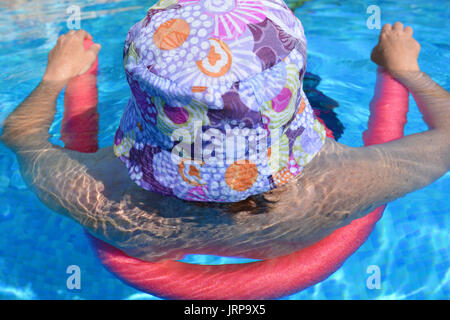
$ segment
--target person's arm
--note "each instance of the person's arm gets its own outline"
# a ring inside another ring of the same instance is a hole
[[[386,69],[396,78],[407,87],[415,99],[429,130],[415,134],[387,143],[359,148],[350,148],[334,143],[315,163],[317,174],[312,180],[320,181],[325,179],[334,181],[334,186],[326,183],[313,183],[317,192],[326,195],[332,207],[324,211],[342,211],[344,216],[348,216],[350,221],[369,212],[378,206],[387,203],[430,184],[448,172],[450,168],[450,93],[438,85],[427,75],[420,71],[417,60],[421,47],[412,37],[412,29],[408,27],[404,29],[402,23],[396,23],[393,27],[385,25],[380,35],[380,40],[372,54],[372,60],[380,66]],[[328,168],[324,172],[320,173],[320,168]]]
[[[382,156],[379,160],[381,165],[384,165],[386,169],[380,168],[380,164],[373,169],[384,170],[388,174],[384,179],[385,189],[393,194],[389,197],[394,199],[408,193],[427,186],[445,174],[450,170],[450,93],[438,85],[426,74],[420,71],[396,72],[391,72],[399,81],[405,85],[412,94],[423,116],[424,121],[428,125],[429,130],[421,133],[415,134],[384,144],[363,148],[367,151],[376,153]]]
[[[411,159],[420,158],[423,166],[419,172],[423,172],[427,166],[433,166],[438,172],[441,167],[440,176],[449,170],[450,164],[450,93],[436,83],[425,73],[420,70],[418,63],[418,57],[420,50],[420,45],[412,36],[414,31],[409,27],[404,28],[399,21],[392,26],[388,24],[383,27],[378,45],[373,49],[372,60],[380,66],[386,69],[399,81],[408,88],[415,100],[425,122],[429,126],[429,131],[413,135],[392,143],[372,148],[388,152],[393,156],[398,156],[412,152]],[[436,171],[429,168],[428,172]]]
[[[59,94],[69,81],[73,78],[86,72],[94,62],[100,49],[100,45],[93,45],[89,50],[85,50],[83,46],[84,39],[92,39],[91,35],[80,29],[78,32],[72,31],[67,34],[60,37],[54,49],[50,52],[48,64],[47,68],[42,80],[35,90],[8,117],[3,124],[3,130],[1,138],[2,142],[16,152],[28,154],[33,150],[44,147],[48,148],[52,146],[48,141],[49,136],[48,131],[53,121],[56,110],[56,100]]]
[[[48,131],[53,121],[56,110],[56,101],[59,94],[63,89],[65,84],[61,82],[49,81],[42,81],[36,88],[8,117],[3,124],[3,130],[1,138],[2,142],[17,153],[22,152],[28,152],[37,148],[47,147],[51,147],[48,141],[49,135]]]
[[[84,163],[88,155],[83,154],[64,149],[52,144],[48,141],[49,135],[48,131],[54,119],[56,111],[56,100],[61,91],[71,79],[86,72],[94,62],[100,49],[100,45],[93,45],[89,50],[85,50],[83,44],[85,39],[93,39],[86,31],[81,30],[76,32],[72,31],[60,37],[56,45],[49,55],[47,68],[42,80],[37,87],[4,121],[1,140],[8,147],[15,152],[23,178],[47,206],[60,213],[68,215],[70,210],[74,219],[83,221],[85,214],[74,209],[74,205],[78,200],[72,201],[70,194],[64,199],[63,191],[73,191],[73,187],[80,183],[75,180],[82,178],[86,168]],[[63,183],[69,183],[64,187]]]
[[[437,130],[444,133],[448,133],[450,130],[450,93],[435,82],[424,72],[416,71],[396,72],[391,72],[396,79],[406,86],[413,96],[419,109],[423,116],[423,119],[428,126],[430,130]]]

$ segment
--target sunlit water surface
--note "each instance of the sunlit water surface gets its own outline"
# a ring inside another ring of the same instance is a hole
[[[295,11],[305,28],[309,44],[309,71],[320,75],[323,80],[319,88],[329,96],[339,101],[338,115],[347,128],[340,142],[353,146],[362,146],[361,133],[365,130],[369,114],[368,105],[372,95],[375,81],[375,67],[369,60],[369,54],[377,39],[379,31],[366,28],[367,7],[372,4],[380,5],[383,23],[401,21],[414,27],[417,40],[422,44],[421,67],[445,88],[450,89],[450,47],[448,43],[450,26],[450,1],[417,0],[413,1],[330,1],[312,0]],[[0,299],[157,299],[124,284],[104,269],[95,256],[80,226],[46,208],[25,185],[20,176],[15,156],[0,144]],[[339,270],[326,280],[287,299],[449,299],[449,248],[450,204],[449,199],[450,175],[448,174],[432,185],[389,204],[382,219],[368,240]],[[111,145],[113,136],[129,94],[122,67],[122,45],[129,27],[142,18],[146,10],[154,1],[89,0],[71,1],[0,1],[0,122],[31,92],[38,83],[45,67],[47,55],[61,33],[67,32],[67,8],[71,5],[81,5],[83,19],[80,27],[89,31],[103,47],[100,58],[99,91],[100,133],[99,138],[101,146]],[[77,264],[82,270],[82,289],[73,291],[66,289],[66,267]],[[407,134],[427,129],[413,101],[408,119]],[[381,290],[371,290],[366,287],[367,267],[377,265],[381,272]],[[59,134],[62,115],[62,99],[60,99],[56,118],[51,131],[54,135],[52,141],[61,145]],[[190,256],[185,261],[200,263],[222,263],[231,261],[220,257]]]

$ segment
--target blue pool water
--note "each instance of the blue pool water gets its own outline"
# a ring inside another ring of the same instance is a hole
[[[450,47],[448,43],[450,26],[450,1],[414,0],[410,1],[312,0],[296,11],[304,25],[309,44],[309,71],[321,76],[323,80],[319,89],[339,102],[338,115],[347,128],[340,142],[353,146],[362,146],[361,132],[365,130],[369,114],[368,105],[372,95],[375,81],[375,67],[369,60],[370,51],[377,41],[378,31],[366,28],[367,7],[374,4],[380,6],[382,23],[401,21],[414,27],[416,37],[422,46],[420,66],[445,88],[450,89]],[[0,299],[157,299],[126,285],[105,270],[94,255],[80,226],[46,208],[24,184],[20,176],[17,163],[12,153],[0,143]],[[450,205],[449,197],[450,173],[431,185],[389,204],[382,219],[366,243],[332,276],[315,286],[286,298],[291,299],[447,299],[450,295],[449,247]],[[99,81],[100,142],[101,146],[111,145],[113,136],[129,94],[122,67],[122,45],[129,27],[142,18],[146,10],[154,1],[89,0],[69,1],[0,1],[0,122],[31,92],[38,83],[45,68],[47,55],[61,33],[67,32],[66,20],[68,16],[66,9],[72,4],[81,6],[83,19],[80,27],[89,31],[102,46]],[[71,265],[78,265],[82,271],[81,290],[70,291],[66,286],[66,268]],[[411,101],[411,110],[408,117],[407,134],[426,130],[415,104]],[[381,290],[371,290],[366,287],[367,268],[372,265],[379,266],[381,274]],[[62,99],[52,128],[53,142],[60,144],[59,133],[62,114]],[[196,256],[189,261],[198,263],[226,261],[219,258]]]

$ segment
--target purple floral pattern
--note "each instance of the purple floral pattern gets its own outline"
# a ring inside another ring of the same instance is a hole
[[[320,150],[325,140],[325,129],[315,116],[301,86],[306,66],[306,41],[301,23],[281,0],[162,0],[148,10],[146,17],[131,29],[125,42],[124,53],[124,66],[132,94],[114,138],[114,152],[126,166],[133,181],[146,190],[191,201],[233,202],[242,200],[252,195],[268,191],[294,179]],[[200,147],[200,159],[192,159]],[[255,150],[249,141],[257,142]]]

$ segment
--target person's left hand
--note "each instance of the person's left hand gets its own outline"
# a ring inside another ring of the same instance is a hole
[[[88,71],[95,61],[101,48],[100,44],[93,44],[87,51],[84,47],[84,39],[92,40],[92,36],[84,30],[80,30],[76,31],[72,30],[66,34],[60,36],[55,47],[50,52],[48,58],[48,64],[43,79],[45,81],[54,81],[67,83],[71,79]]]

